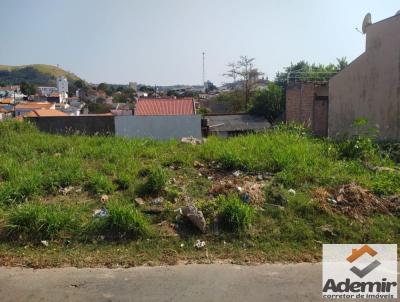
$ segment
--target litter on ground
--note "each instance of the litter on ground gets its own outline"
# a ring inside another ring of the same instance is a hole
[[[314,197],[321,202],[323,206],[356,219],[362,221],[369,215],[378,213],[388,215],[393,215],[397,216],[400,215],[400,202],[399,198],[391,197],[378,197],[369,191],[354,183],[350,183],[329,191],[323,188],[316,189],[313,193]]]
[[[197,239],[194,245],[194,247],[198,248],[196,249],[200,249],[204,247],[205,247],[206,244],[205,241],[202,241],[198,239],[198,241]]]
[[[97,218],[101,218],[106,217],[108,216],[108,212],[107,209],[103,208],[99,209],[96,209],[94,212],[93,217]]]
[[[103,204],[107,203],[109,199],[108,195],[104,195],[106,194],[102,195],[100,199],[101,203],[103,203]]]

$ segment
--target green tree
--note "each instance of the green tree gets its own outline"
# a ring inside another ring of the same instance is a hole
[[[224,104],[226,108],[226,112],[233,113],[237,113],[245,111],[245,105],[243,101],[243,92],[239,90],[235,90],[233,91],[221,93],[214,97],[210,99],[210,102],[220,103]]]
[[[320,64],[311,64],[303,60],[295,64],[291,63],[291,65],[284,68],[284,72],[277,72],[274,82],[286,88],[286,83],[289,81],[327,81],[338,72],[347,66],[348,64],[346,57],[337,58],[337,64],[330,64],[326,65]]]
[[[142,92],[153,93],[155,92],[155,88],[151,86],[148,86],[144,85],[140,87],[139,90],[140,91]]]
[[[344,68],[348,66],[348,62],[346,57],[341,57],[343,58],[337,58],[337,69],[340,71],[344,69]]]
[[[111,106],[107,104],[93,103],[88,103],[88,107],[89,113],[94,114],[100,114],[109,113],[111,109]]]
[[[285,100],[283,88],[278,85],[273,83],[269,83],[267,88],[255,92],[255,93],[251,99],[251,107],[249,111],[250,114],[260,116],[264,116],[269,122],[273,122],[282,115],[285,109]]]
[[[99,91],[103,91],[109,96],[111,96],[113,94],[113,90],[112,86],[106,83],[101,83],[97,86],[97,90]]]
[[[175,97],[173,96],[177,97],[178,95],[176,91],[172,90],[168,90],[167,92],[167,96],[171,97]]]
[[[36,94],[37,90],[37,86],[33,84],[29,83],[28,83],[24,81],[20,83],[20,87],[21,91],[23,94],[28,96]]]

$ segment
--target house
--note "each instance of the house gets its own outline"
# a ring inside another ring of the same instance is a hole
[[[36,88],[38,89],[38,93],[43,96],[49,96],[54,92],[58,92],[58,89],[55,87],[48,87],[43,86]]]
[[[111,105],[111,109],[110,111],[113,115],[120,116],[129,116],[133,115],[133,104],[121,103],[114,103]]]
[[[400,140],[400,17],[400,13],[376,23],[369,23],[368,17],[365,24],[366,42],[366,51],[357,58],[343,70],[329,80],[329,107],[328,130],[329,136],[335,137],[347,132],[351,132],[353,122],[360,118],[367,119],[369,127],[375,127],[378,131],[378,139],[383,140]]]
[[[61,76],[57,78],[57,87],[58,93],[66,97],[68,94],[68,81],[66,77],[62,76]]]
[[[134,114],[141,116],[180,115],[195,115],[196,113],[195,104],[192,98],[175,99],[169,98],[147,98],[145,99],[140,99],[136,102],[136,106]]]
[[[91,102],[101,103],[105,103],[105,101],[107,97],[106,93],[103,91],[99,91],[92,89],[91,89],[87,91],[86,94],[83,99],[86,99]]]
[[[14,85],[10,86],[6,86],[0,87],[0,99],[3,98],[7,98],[11,97],[17,99],[21,99],[25,96],[21,93],[20,88],[20,86],[18,85]]]
[[[63,103],[65,102],[65,98],[58,92],[52,92],[48,97],[47,95],[47,100],[48,102],[59,103]]]
[[[5,109],[1,107],[0,108],[0,121],[2,121],[6,119],[12,118],[12,111],[10,110]]]
[[[328,115],[329,99],[328,82],[297,82],[293,81],[288,83],[286,91],[286,121],[300,123],[307,127],[309,127],[316,136],[328,136]]]
[[[35,109],[27,114],[26,117],[50,117],[63,116],[67,116],[69,115],[61,111],[52,109]]]
[[[254,116],[247,114],[212,114],[204,116],[203,122],[203,132],[207,135],[215,135],[223,137],[228,137],[240,134],[263,131],[271,127],[271,124],[263,117]]]
[[[44,109],[53,110],[55,109],[55,105],[54,103],[44,102],[23,102],[25,103],[20,103],[16,105],[15,106],[15,116],[24,116],[28,114],[28,113],[38,109]]]
[[[80,98],[76,96],[72,96],[74,97],[68,97],[66,100],[66,102],[72,106],[76,106],[73,104],[76,104],[80,105],[81,103]]]
[[[148,93],[146,92],[141,91],[137,91],[136,93],[138,98],[146,98],[148,97]]]
[[[0,99],[0,104],[6,105],[10,105],[14,104],[14,100],[11,98],[2,98],[4,99]]]
[[[28,99],[29,101],[38,102],[47,102],[49,101],[47,96],[43,95],[35,94],[36,95],[29,96]],[[50,97],[49,99],[51,99]]]

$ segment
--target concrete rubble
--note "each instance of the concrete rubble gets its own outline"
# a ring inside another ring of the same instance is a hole
[[[206,222],[203,214],[202,211],[198,210],[194,205],[188,205],[185,207],[181,208],[181,212],[184,218],[185,217],[186,218],[203,233],[206,231]]]
[[[201,144],[206,141],[204,140],[206,139],[199,139],[191,136],[189,137],[183,137],[181,140],[182,143],[192,144],[193,145]]]

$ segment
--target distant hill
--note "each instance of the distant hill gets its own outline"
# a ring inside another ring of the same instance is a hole
[[[30,83],[38,85],[47,86],[56,86],[56,78],[59,76],[64,76],[69,80],[67,81],[73,82],[80,79],[79,77],[72,73],[66,71],[56,66],[51,65],[39,64],[31,64],[33,65],[10,66],[4,65],[0,65],[0,84],[9,85],[19,84],[24,81]]]

